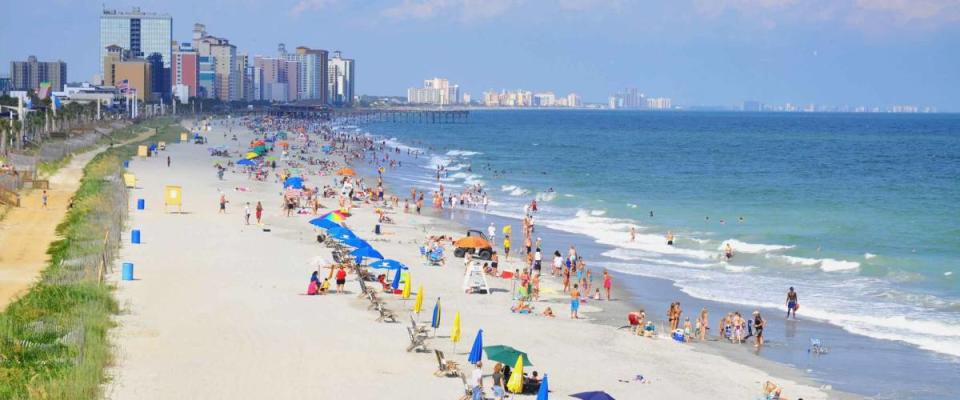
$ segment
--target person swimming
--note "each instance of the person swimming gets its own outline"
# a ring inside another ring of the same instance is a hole
[[[732,259],[733,255],[733,251],[732,247],[729,242],[725,244],[724,250],[724,254],[727,260]]]
[[[667,244],[670,246],[673,246],[674,242],[674,236],[672,232],[673,231],[668,231],[666,237]]]

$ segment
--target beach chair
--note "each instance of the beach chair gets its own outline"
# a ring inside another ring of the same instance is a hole
[[[451,377],[459,376],[460,372],[458,365],[455,361],[445,359],[443,352],[435,349],[435,354],[437,358],[438,364],[438,370],[433,374],[438,377],[443,376]]]
[[[375,292],[371,291],[366,294],[366,295],[369,301],[370,301],[370,306],[369,304],[368,309],[372,309],[377,307],[382,306],[386,303],[385,302],[377,296]]]
[[[379,315],[376,322],[385,322],[388,320],[391,322],[397,322],[395,314],[390,310],[384,307],[383,303],[378,303],[376,306],[376,310],[378,311]]]
[[[464,395],[459,400],[472,400],[473,387],[467,380],[466,375],[463,373],[458,371],[458,373],[461,378],[463,384],[464,390]],[[483,394],[481,390],[481,398],[485,398]]]
[[[427,351],[427,348],[424,342],[425,338],[414,333],[411,328],[407,328],[408,336],[410,340],[410,343],[405,351],[410,352],[416,349],[421,349],[417,351]]]
[[[412,315],[410,316],[411,324],[411,329],[418,335],[429,336],[429,326],[425,324],[419,325],[417,324]]]

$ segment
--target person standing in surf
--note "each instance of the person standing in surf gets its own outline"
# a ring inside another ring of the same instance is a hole
[[[796,319],[796,311],[799,305],[797,292],[794,289],[794,287],[790,287],[786,297],[787,313],[786,319],[790,319],[791,311],[793,312],[793,318]]]

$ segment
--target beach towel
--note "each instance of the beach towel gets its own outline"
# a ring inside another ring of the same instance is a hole
[[[318,293],[318,289],[317,282],[315,281],[311,281],[308,287],[307,291],[307,295],[317,295]]]

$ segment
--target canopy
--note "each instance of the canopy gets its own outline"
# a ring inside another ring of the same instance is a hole
[[[365,247],[361,247],[354,250],[349,255],[359,258],[371,258],[382,259],[384,258],[381,253],[369,246],[369,244]],[[350,245],[348,241],[343,243]],[[358,241],[363,242],[363,241],[358,239]]]
[[[601,391],[592,391],[588,392],[584,392],[573,394],[570,396],[584,400],[615,400],[614,398],[605,392]]]
[[[346,168],[342,168],[337,171],[337,175],[346,176],[355,176],[356,174],[353,169],[345,167]]]
[[[469,236],[458,239],[455,243],[456,246],[462,248],[473,248],[477,249],[492,248],[491,244],[486,240],[478,236]]]
[[[403,264],[398,261],[390,259],[384,259],[369,264],[369,268],[380,269],[390,269],[407,270],[408,268]]]
[[[487,355],[488,360],[500,362],[508,365],[516,360],[518,356],[522,355],[523,359],[524,365],[529,366],[533,365],[526,353],[508,346],[502,345],[495,345],[493,346],[487,346],[483,348]]]
[[[245,158],[249,159],[253,159],[259,157],[259,154],[258,154],[254,152],[249,152],[245,154]]]
[[[286,179],[283,184],[284,187],[293,187],[298,189],[302,189],[303,187],[303,178],[298,176],[293,176]]]
[[[353,238],[355,239],[350,239],[342,241],[343,244],[355,248],[354,252],[355,251],[363,249],[370,249],[367,251],[371,251],[379,255],[380,253],[375,250],[371,247],[369,243],[359,238]],[[356,258],[357,254],[350,253]],[[381,256],[375,258],[383,259],[383,257]]]
[[[327,229],[328,235],[331,237],[340,241],[343,241],[355,239],[359,239],[353,232],[348,229],[341,226],[336,226]]]
[[[242,159],[236,162],[237,165],[246,166],[252,166],[256,165],[256,163],[248,159]]]

